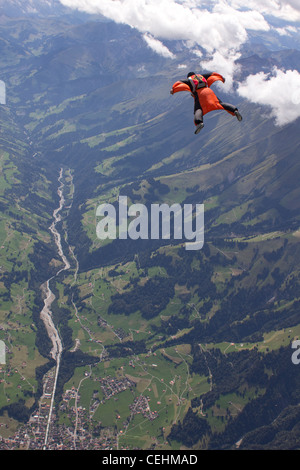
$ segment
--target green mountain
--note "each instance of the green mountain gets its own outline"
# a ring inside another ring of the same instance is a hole
[[[181,63],[197,68],[198,60],[177,41],[167,45],[176,52],[176,59],[164,59],[149,49],[137,30],[98,18],[88,22],[83,16],[28,17],[22,12],[22,18],[8,17],[0,24],[1,78],[6,84],[7,103],[0,108],[1,208],[1,292],[0,337],[7,347],[7,360],[0,370],[0,448],[102,449],[299,449],[299,369],[292,361],[292,342],[299,337],[299,224],[299,120],[283,127],[277,127],[267,108],[252,104],[234,93],[227,95],[219,88],[223,100],[237,104],[244,118],[241,123],[224,112],[207,114],[202,134],[194,136],[193,99],[187,94],[169,95],[173,82],[182,77]],[[204,204],[204,245],[201,250],[187,251],[181,240],[99,240],[96,233],[98,205],[107,202],[117,206],[119,195],[127,196],[129,203],[156,204]],[[299,68],[299,51],[254,45],[240,59],[241,77],[272,66]],[[52,338],[41,314],[47,292],[47,279],[55,297],[51,305],[51,315],[63,352],[54,356]],[[37,434],[37,415],[50,420],[49,430],[42,424]],[[63,255],[58,249],[56,234],[60,234]],[[54,392],[54,408],[50,417],[48,409]],[[57,214],[61,215],[53,230],[49,229]]]

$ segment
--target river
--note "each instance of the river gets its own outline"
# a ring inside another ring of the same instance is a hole
[[[49,229],[52,234],[60,257],[63,263],[63,267],[53,276],[49,279],[41,286],[44,298],[44,306],[40,314],[42,321],[43,321],[49,337],[52,343],[52,348],[50,352],[51,357],[56,361],[56,367],[55,376],[48,419],[46,431],[45,435],[44,448],[46,448],[47,444],[49,429],[51,421],[58,374],[60,365],[61,357],[63,350],[63,345],[58,330],[55,325],[53,320],[51,308],[52,304],[55,300],[55,296],[50,287],[50,282],[60,274],[61,272],[70,268],[70,264],[64,253],[61,242],[61,235],[57,229],[57,224],[62,221],[61,211],[65,206],[63,174],[63,169],[60,169],[58,180],[59,186],[57,191],[59,198],[59,205],[53,212],[53,221]]]

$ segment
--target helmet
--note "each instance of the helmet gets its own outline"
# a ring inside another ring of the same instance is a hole
[[[187,76],[187,78],[191,77],[191,76],[195,75],[195,72],[189,72]]]

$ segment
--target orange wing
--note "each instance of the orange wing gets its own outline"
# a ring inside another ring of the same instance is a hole
[[[176,81],[173,85],[172,87],[173,93],[179,92],[182,91],[187,91],[191,92],[191,91],[190,87],[186,84],[180,81]]]
[[[214,71],[208,79],[207,80],[209,88],[215,81],[222,81],[224,83],[225,81],[222,75],[219,74],[215,72]]]
[[[223,106],[220,103],[217,97],[213,91],[209,88],[204,88],[197,91],[197,92],[199,99],[200,104],[203,112],[203,116],[209,112],[216,110],[224,110]]]

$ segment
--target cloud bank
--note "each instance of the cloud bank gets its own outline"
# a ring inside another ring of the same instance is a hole
[[[210,10],[201,6],[200,0],[60,0],[63,5],[85,11],[89,13],[99,13],[116,22],[130,25],[143,33],[147,33],[160,40],[184,40],[192,44],[203,47],[210,54],[217,50],[226,54],[228,50],[237,50],[247,39],[247,30],[254,30],[267,31],[271,27],[260,12],[253,10],[241,11],[231,6],[228,2],[221,0],[210,2],[211,6]]]
[[[245,2],[248,9],[254,10],[264,15],[272,16],[283,20],[292,22],[296,22],[300,21],[300,4],[299,0],[247,0],[247,4],[244,0],[231,0],[231,4],[233,8],[241,8],[245,7]]]
[[[216,70],[226,77],[225,89],[230,90],[232,86],[237,67],[236,61],[240,56],[240,50],[242,45],[247,42],[249,31],[257,31],[264,32],[272,30],[279,35],[289,35],[299,32],[300,12],[300,0],[247,0],[246,5],[244,0],[92,0],[59,0],[63,5],[93,14],[100,14],[118,23],[127,24],[141,32],[148,46],[157,53],[168,59],[172,59],[176,56],[163,44],[163,40],[180,40],[185,42],[186,46],[201,57],[201,49],[211,58],[201,61],[201,67],[210,70]],[[274,103],[271,97],[272,93],[278,90],[287,74],[292,81],[293,86],[299,86],[299,74],[295,71],[282,72],[276,69],[271,77],[261,73],[250,77],[238,87],[238,93],[256,103],[258,94],[253,87],[254,82],[260,87],[260,102],[271,106],[273,115],[278,116],[281,98]],[[293,115],[299,117],[292,101],[289,110],[283,118],[283,112],[276,119],[276,124],[282,125],[289,122]],[[270,25],[268,19],[273,18],[284,20],[285,24],[276,28]]]

